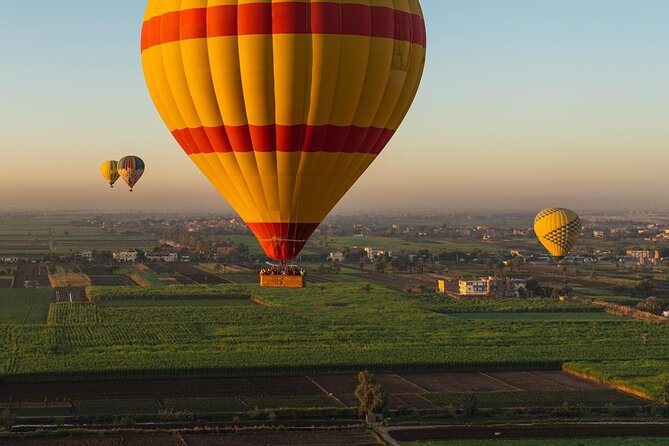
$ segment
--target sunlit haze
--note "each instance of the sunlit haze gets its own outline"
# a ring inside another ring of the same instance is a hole
[[[526,210],[558,205],[579,209],[669,209],[667,165],[669,161],[669,26],[669,3],[665,0],[567,0],[551,2],[531,0],[422,0],[428,27],[428,59],[421,89],[405,122],[384,152],[337,207],[335,212],[413,210]],[[172,210],[226,212],[230,209],[177,145],[161,121],[147,93],[141,69],[139,38],[145,2],[136,0],[58,2],[39,0],[7,3],[0,15],[0,53],[4,54],[0,76],[0,126],[3,173],[0,180],[2,210]],[[145,176],[133,195],[120,187],[111,193],[98,174],[99,163],[131,154],[141,156],[148,164]]]

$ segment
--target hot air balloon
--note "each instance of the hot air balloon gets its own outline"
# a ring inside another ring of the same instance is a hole
[[[386,146],[407,113],[417,91],[425,63],[426,31],[419,0],[383,0],[219,1],[193,0],[186,2],[148,0],[141,41],[143,67],[148,90],[163,120],[184,151],[244,220],[271,259],[285,261],[297,256],[315,229]]]
[[[144,173],[145,167],[144,161],[140,158],[136,156],[127,156],[119,160],[117,169],[120,176],[130,188],[131,193],[135,185]]]
[[[118,180],[119,176],[117,169],[117,161],[110,160],[102,163],[101,168],[101,173],[105,180],[107,181],[111,188],[113,188],[114,183]]]
[[[543,210],[535,217],[534,224],[534,230],[540,241],[550,254],[559,259],[564,258],[574,246],[580,236],[582,225],[580,219],[577,214],[568,209],[562,208],[549,208]]]

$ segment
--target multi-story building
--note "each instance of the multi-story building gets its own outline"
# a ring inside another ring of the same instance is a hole
[[[494,281],[494,278],[490,277],[486,279],[472,280],[459,280],[459,294],[462,296],[489,296],[491,291],[491,282]]]
[[[520,297],[520,289],[525,287],[526,281],[521,279],[487,277],[476,280],[459,280],[459,293],[461,296],[476,297]]]

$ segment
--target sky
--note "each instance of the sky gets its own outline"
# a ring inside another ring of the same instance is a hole
[[[421,0],[428,27],[428,53],[424,77],[413,107],[392,142],[336,208],[334,212],[453,211],[513,211],[565,205],[576,210],[669,209],[667,166],[669,162],[669,0]],[[158,116],[146,90],[141,69],[139,38],[145,4],[144,0],[87,1],[34,0],[30,2],[7,2],[0,15],[0,152],[4,164],[0,178],[0,210],[149,210],[230,212],[230,208],[176,144]],[[131,196],[121,187],[110,193],[98,172],[103,159],[116,159],[128,154],[140,155],[147,163],[147,173]]]

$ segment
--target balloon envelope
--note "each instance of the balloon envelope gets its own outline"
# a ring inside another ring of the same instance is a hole
[[[101,173],[103,177],[113,189],[114,183],[118,180],[119,176],[117,169],[117,161],[110,160],[102,163],[101,168]]]
[[[158,110],[177,142],[253,231],[268,256],[279,261],[296,257],[313,231],[385,147],[407,113],[418,88],[425,62],[426,32],[419,0],[375,0],[227,1],[192,0],[187,2],[149,0],[142,32],[142,60],[147,87]]]
[[[560,259],[566,256],[573,247],[579,238],[582,229],[582,225],[580,219],[576,213],[568,209],[562,208],[550,208],[542,210],[535,218],[534,225],[535,233],[543,245],[551,255]]]
[[[143,160],[136,156],[127,156],[120,159],[117,168],[120,176],[130,188],[131,191],[143,174],[145,169],[145,165]]]

